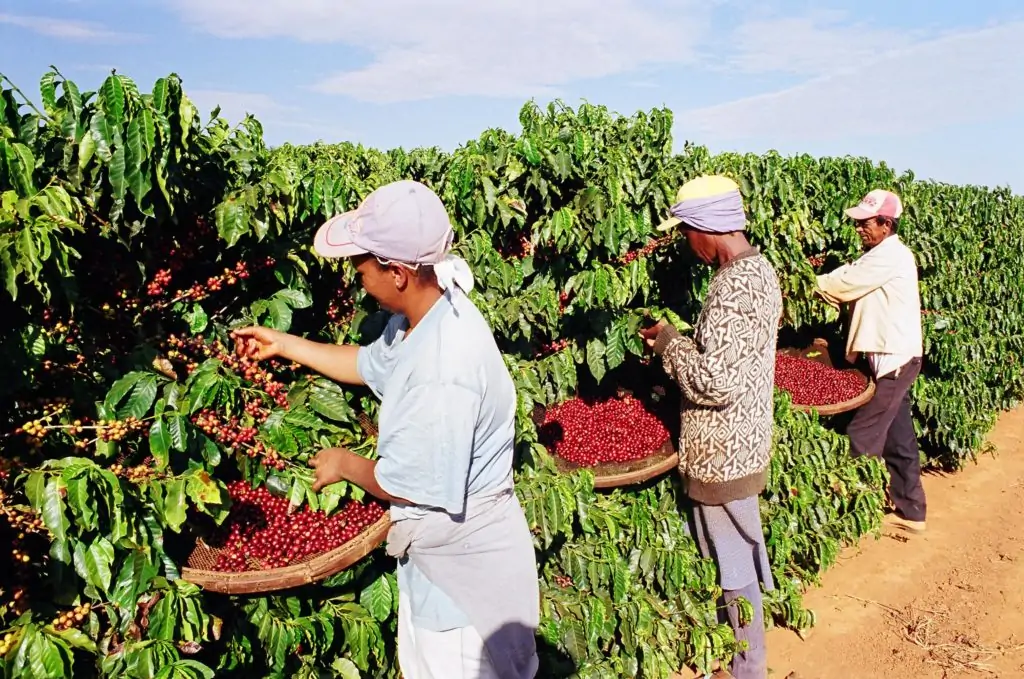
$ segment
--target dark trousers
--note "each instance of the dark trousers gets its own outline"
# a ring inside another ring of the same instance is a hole
[[[895,373],[879,377],[876,382],[876,391],[872,399],[855,414],[847,429],[852,454],[882,456],[890,474],[890,497],[900,516],[912,521],[924,521],[926,514],[926,499],[922,483],[919,452],[911,411],[910,390],[921,369],[921,358],[915,358]]]

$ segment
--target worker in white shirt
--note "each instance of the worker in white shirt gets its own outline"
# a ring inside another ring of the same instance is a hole
[[[846,351],[851,362],[861,353],[866,357],[876,380],[876,391],[871,400],[856,412],[847,429],[853,455],[882,455],[891,476],[889,494],[896,511],[887,517],[888,522],[912,532],[924,532],[927,502],[922,484],[919,454],[911,409],[910,390],[921,370],[923,347],[918,273],[914,255],[896,233],[903,208],[898,195],[884,190],[873,190],[855,207],[846,210],[846,215],[853,219],[866,251],[859,259],[817,279],[817,294],[833,305],[850,304],[850,325]]]

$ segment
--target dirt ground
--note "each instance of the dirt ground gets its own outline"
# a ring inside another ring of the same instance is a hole
[[[1004,415],[989,438],[997,448],[996,457],[986,456],[957,475],[929,475],[924,479],[929,507],[927,533],[918,537],[894,528],[886,528],[881,539],[865,538],[858,546],[847,550],[834,568],[825,574],[821,587],[808,591],[805,600],[819,618],[805,641],[787,630],[773,630],[768,637],[771,679],[951,679],[961,677],[1024,678],[1024,408]]]

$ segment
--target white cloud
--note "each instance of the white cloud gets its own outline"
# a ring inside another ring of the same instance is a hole
[[[726,64],[727,70],[753,74],[779,72],[803,75],[820,75],[850,68],[906,46],[922,38],[924,32],[880,27],[853,19],[848,13],[840,11],[815,11],[805,16],[767,17],[746,21],[734,30],[729,40],[731,48]]]
[[[41,35],[73,41],[92,42],[108,42],[136,40],[141,36],[108,30],[100,24],[94,22],[62,19],[39,16],[19,15],[0,13],[0,23],[14,26],[34,32]]]
[[[756,138],[777,142],[793,140],[807,141],[869,135],[916,133],[952,125],[1001,119],[1024,110],[1024,21],[987,28],[961,32],[910,45],[809,80],[792,88],[681,113],[677,117],[678,129],[686,135],[718,140]]]
[[[590,0],[435,0],[426,3],[419,0],[350,0],[344,3],[331,0],[220,0],[174,0],[188,21],[204,30],[223,37],[286,37],[309,42],[342,43],[366,49],[371,61],[364,67],[332,74],[316,84],[314,90],[379,103],[417,100],[448,95],[507,97],[556,96],[559,86],[573,81],[629,72],[645,64],[693,63],[697,39],[706,32],[709,8],[696,0],[603,0],[599,7]]]

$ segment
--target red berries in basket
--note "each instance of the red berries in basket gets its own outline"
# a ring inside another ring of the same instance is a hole
[[[289,515],[289,501],[285,498],[273,496],[265,487],[254,487],[242,480],[228,484],[228,491],[234,503],[229,515],[210,543],[222,549],[213,570],[235,572],[285,567],[339,547],[356,537],[383,516],[385,508],[374,502],[363,504],[351,501],[339,512],[330,516],[320,511],[312,511],[307,507]]]
[[[618,463],[643,459],[652,455],[669,439],[669,432],[661,421],[644,407],[641,401],[631,396],[591,403],[575,397],[548,410],[541,431],[542,439],[556,455],[580,466],[591,467],[601,463]]]
[[[865,378],[855,370],[837,370],[822,363],[806,358],[779,353],[776,357],[775,385],[790,394],[794,405],[813,406],[833,405],[851,400],[863,393],[866,387]]]

